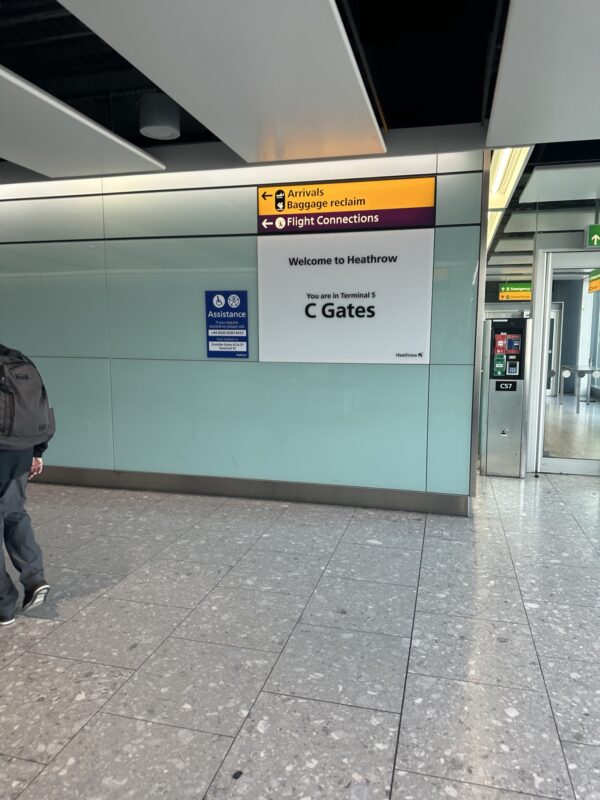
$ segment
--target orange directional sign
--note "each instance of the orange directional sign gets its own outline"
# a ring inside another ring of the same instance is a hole
[[[600,269],[590,272],[589,279],[589,293],[600,291]]]
[[[362,181],[346,181],[318,184],[275,185],[258,187],[258,225],[260,234],[274,234],[363,230],[383,228],[433,227],[435,220],[435,177],[420,178],[405,178]]]

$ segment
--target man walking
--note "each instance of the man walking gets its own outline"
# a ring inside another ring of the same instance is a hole
[[[54,431],[54,418],[42,380],[33,363],[19,352],[0,345],[0,534],[12,563],[18,572],[25,591],[22,611],[35,608],[44,602],[50,588],[44,577],[42,552],[35,539],[30,518],[25,508],[27,481],[43,472],[42,456]],[[15,622],[15,612],[18,592],[6,570],[2,542],[0,538],[0,626],[8,626]]]

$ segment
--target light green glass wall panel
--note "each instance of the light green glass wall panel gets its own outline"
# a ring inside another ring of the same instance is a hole
[[[437,171],[440,173],[455,173],[473,171],[481,171],[483,166],[483,150],[472,150],[470,151],[442,153],[438,155],[437,164]]]
[[[110,394],[110,368],[108,359],[52,358],[36,358],[35,362],[46,384],[51,402],[55,410],[57,431],[49,446],[45,460],[47,465],[101,469],[114,469]]]
[[[111,352],[112,357],[179,359],[206,359],[205,290],[247,290],[249,309],[249,358],[257,359],[257,273],[256,236],[186,239],[106,241],[108,280]]]
[[[473,224],[479,224],[481,220],[481,207],[482,173],[468,173],[465,174],[439,175],[437,180],[436,215],[436,225]]]
[[[0,242],[43,241],[103,238],[103,230],[102,198],[98,196],[86,196],[84,197],[65,197],[29,200],[8,201],[0,203]]]
[[[430,361],[434,364],[473,364],[477,301],[480,226],[437,228],[435,234]]]
[[[108,333],[104,252],[104,242],[71,242],[67,243],[43,243],[12,245],[0,245],[0,293],[2,308],[0,315],[0,339],[32,355],[102,357],[108,356]]]
[[[257,230],[257,204],[255,187],[202,190],[186,190],[171,192],[153,192],[116,195],[106,195],[104,199],[106,238],[126,237],[130,238],[193,235],[255,234]]]
[[[424,491],[425,484],[428,366],[341,365],[186,362],[112,360],[116,469],[126,470],[393,488]]]
[[[430,369],[429,394],[429,417],[427,475],[427,490],[433,492],[469,495],[471,429],[471,416],[473,381],[473,368],[468,366],[441,366],[432,365]]]

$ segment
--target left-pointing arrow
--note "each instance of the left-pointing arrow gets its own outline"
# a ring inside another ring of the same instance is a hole
[[[262,226],[265,228],[267,228],[273,225],[273,222],[270,221],[266,219],[262,221]]]
[[[269,194],[265,192],[263,192],[261,196],[262,196],[263,200],[265,200],[268,198],[274,196],[271,194]]]

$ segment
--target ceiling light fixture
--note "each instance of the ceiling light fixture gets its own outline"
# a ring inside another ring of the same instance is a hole
[[[140,132],[146,137],[159,140],[173,140],[180,137],[180,108],[171,98],[162,93],[153,92],[142,95],[140,102]]]
[[[487,245],[489,249],[504,212],[510,201],[516,186],[523,172],[532,151],[534,147],[521,147],[519,148],[502,148],[493,152],[490,169],[490,189],[488,201],[488,220]]]

